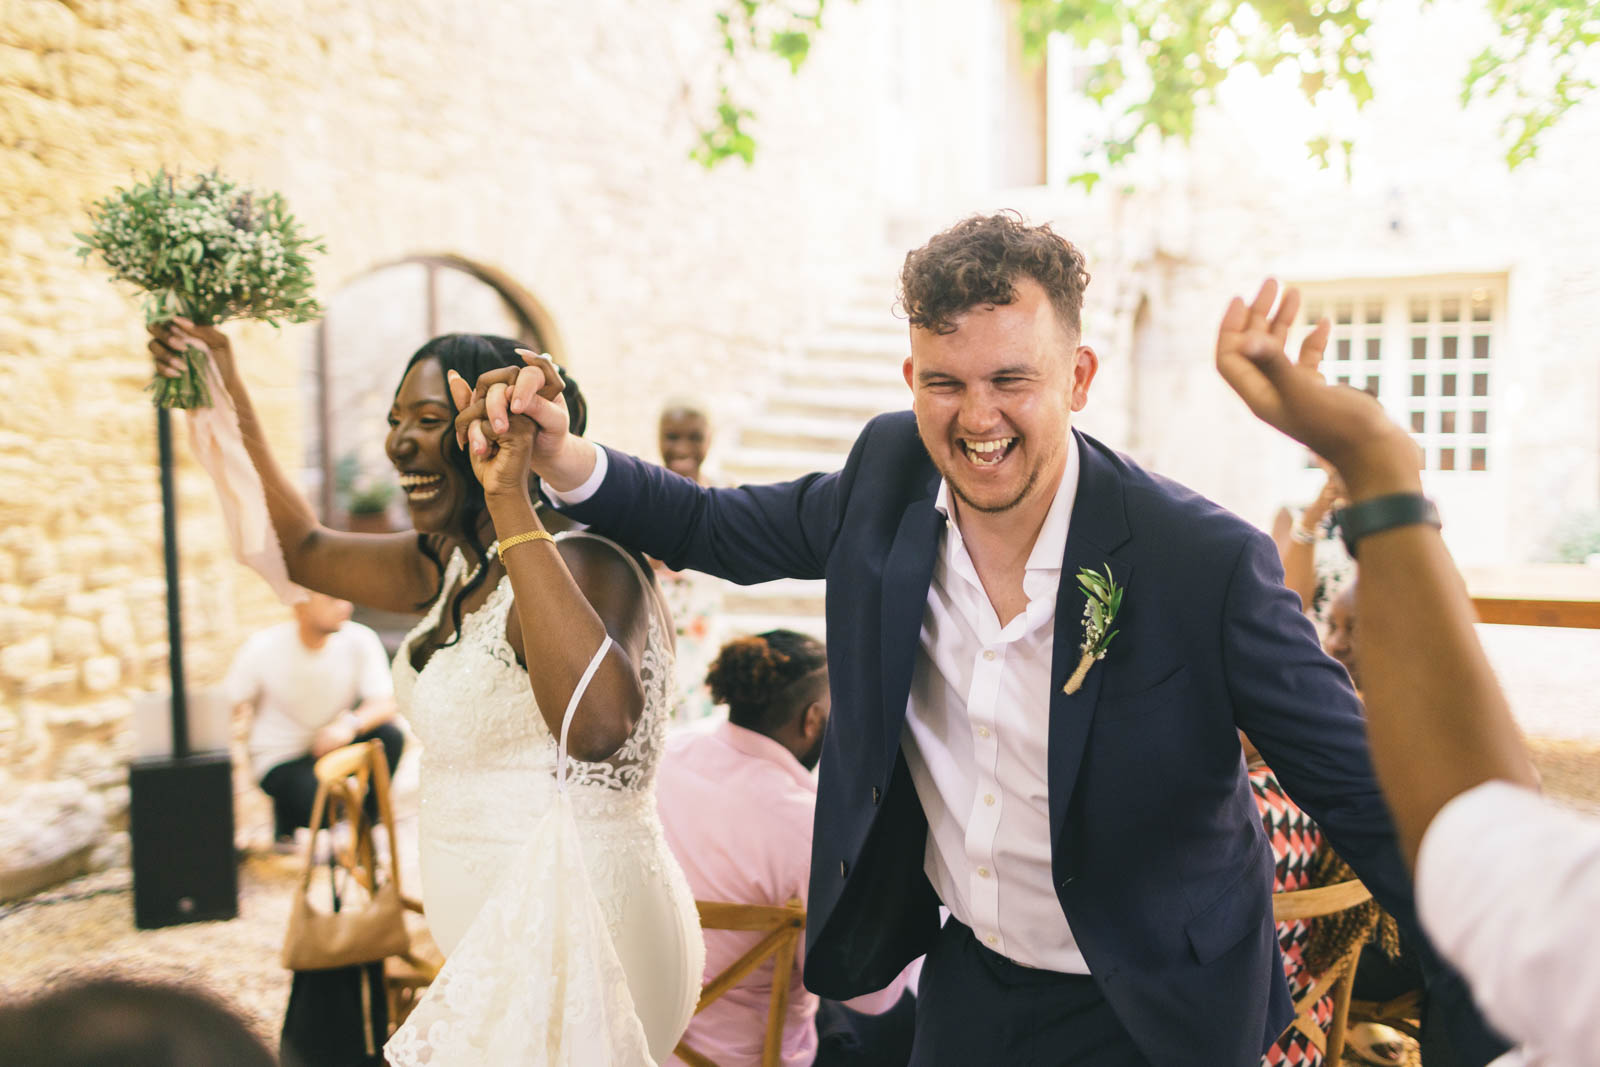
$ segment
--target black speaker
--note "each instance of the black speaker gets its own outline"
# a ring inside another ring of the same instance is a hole
[[[136,759],[129,764],[130,825],[135,925],[143,929],[200,921],[232,919],[237,915],[237,871],[235,855],[232,772],[230,756],[222,751],[179,758],[159,757]]]

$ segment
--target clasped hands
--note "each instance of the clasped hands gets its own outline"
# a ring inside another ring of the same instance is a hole
[[[475,383],[469,383],[453,370],[447,373],[447,383],[458,412],[454,425],[457,444],[467,454],[488,498],[501,494],[526,493],[530,469],[538,468],[540,459],[557,454],[567,437],[571,421],[562,395],[564,384],[550,356],[518,349],[527,366],[500,368],[480,375]]]

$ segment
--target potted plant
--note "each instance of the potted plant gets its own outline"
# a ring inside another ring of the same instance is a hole
[[[336,496],[346,516],[348,529],[357,532],[389,532],[396,528],[388,514],[388,508],[394,497],[396,487],[392,481],[362,471],[359,457],[352,451],[341,457],[336,467]]]

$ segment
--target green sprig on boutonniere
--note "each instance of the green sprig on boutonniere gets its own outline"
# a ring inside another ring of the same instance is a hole
[[[1077,577],[1087,599],[1083,613],[1084,635],[1080,647],[1081,657],[1075,670],[1062,689],[1064,693],[1070,695],[1078,691],[1092,665],[1105,656],[1112,640],[1119,631],[1111,629],[1121,605],[1124,588],[1117,585],[1106,565],[1102,573],[1085,568],[1079,571]]]

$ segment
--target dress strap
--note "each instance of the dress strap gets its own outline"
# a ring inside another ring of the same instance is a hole
[[[566,790],[568,751],[567,743],[570,726],[577,707],[605,656],[613,644],[612,638],[607,634],[585,670],[573,692],[565,711],[558,741],[557,766],[557,780],[558,790],[564,794]]]

